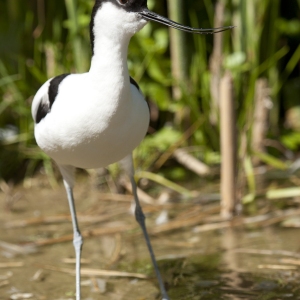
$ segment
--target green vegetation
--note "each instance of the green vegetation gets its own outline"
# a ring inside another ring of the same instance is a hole
[[[214,36],[204,36],[184,35],[179,38],[186,43],[172,43],[172,47],[184,48],[186,52],[179,57],[180,63],[170,59],[169,29],[156,24],[151,23],[134,37],[130,46],[128,63],[131,75],[137,80],[155,111],[151,123],[151,134],[135,153],[138,166],[145,170],[158,172],[158,168],[154,166],[161,154],[174,145],[180,146],[193,146],[193,155],[209,165],[220,163],[219,120],[219,107],[214,99],[218,85],[218,81],[226,71],[230,72],[233,79],[237,119],[237,131],[240,161],[246,161],[239,166],[247,174],[250,188],[255,190],[255,184],[251,184],[252,162],[248,159],[255,156],[265,163],[276,168],[288,166],[289,162],[295,158],[300,148],[300,72],[299,68],[300,54],[300,0],[290,0],[286,2],[276,0],[206,0],[200,1],[184,0],[183,8],[178,17],[194,27],[212,27],[221,22],[222,26],[235,25],[236,29]],[[33,136],[33,124],[30,111],[30,103],[39,86],[51,77],[66,72],[83,72],[88,70],[91,55],[88,26],[94,0],[36,1],[2,0],[0,4],[1,17],[0,22],[0,179],[10,180],[32,175],[42,162],[49,175],[52,171],[52,162],[36,146]],[[256,153],[252,147],[256,86],[261,77],[267,80],[269,115],[268,127],[265,138],[268,142],[263,153]],[[167,1],[148,0],[149,7],[161,14],[167,14]],[[177,63],[185,79],[178,81],[172,72],[172,68]],[[217,6],[221,11],[218,16],[215,9]],[[177,88],[176,101],[172,98]]]

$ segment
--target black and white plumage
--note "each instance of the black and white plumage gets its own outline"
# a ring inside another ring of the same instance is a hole
[[[75,167],[84,168],[94,168],[105,167],[112,163],[122,160],[124,167],[131,179],[136,206],[135,216],[144,234],[158,280],[163,299],[169,299],[157,266],[145,225],[144,216],[137,197],[131,153],[144,137],[147,131],[149,123],[149,110],[146,102],[136,83],[129,75],[127,64],[127,54],[129,42],[132,36],[146,25],[148,20],[153,20],[174,28],[194,33],[215,33],[228,28],[208,29],[195,29],[178,24],[154,13],[147,9],[147,0],[96,0],[92,13],[90,26],[91,44],[93,53],[89,72],[82,74],[64,74],[48,80],[39,90],[35,96],[32,105],[32,114],[35,124],[35,137],[38,145],[45,152],[58,164],[63,177],[71,211],[74,234],[74,244],[76,256],[76,299],[80,300],[80,260],[82,244],[82,240],[77,221],[73,195],[74,177]]]

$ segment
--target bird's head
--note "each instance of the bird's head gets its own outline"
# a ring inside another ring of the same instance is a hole
[[[154,21],[179,30],[199,34],[211,34],[223,31],[231,28],[233,26],[209,29],[198,29],[179,24],[169,19],[149,10],[147,6],[147,0],[96,0],[92,13],[91,24],[91,35],[92,43],[98,32],[107,34],[111,37],[116,36],[128,36],[130,37],[143,28],[148,21]]]

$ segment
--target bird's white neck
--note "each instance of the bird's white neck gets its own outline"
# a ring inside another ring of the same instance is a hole
[[[100,74],[104,74],[107,76],[116,76],[120,75],[124,76],[129,76],[127,64],[127,59],[128,47],[130,38],[124,39],[116,39],[99,34],[99,36],[95,37],[94,46],[94,53],[92,58],[91,65],[89,73],[95,75]]]
[[[128,47],[131,37],[143,27],[147,22],[140,17],[135,13],[131,13],[124,10],[110,2],[103,2],[98,10],[93,17],[91,24],[92,30],[92,36],[93,56],[91,64],[90,73],[94,75],[99,74],[107,76],[122,76],[128,80],[129,76],[127,65],[127,57]],[[113,77],[110,82],[116,82]]]

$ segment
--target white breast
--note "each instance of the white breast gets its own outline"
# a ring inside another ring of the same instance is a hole
[[[58,163],[62,165],[70,165],[82,168],[96,168],[103,167],[120,160],[132,152],[145,136],[149,123],[149,110],[147,104],[142,95],[135,87],[126,82],[119,82],[125,79],[120,79],[112,83],[110,78],[110,83],[105,81],[97,82],[90,80],[89,73],[70,75],[64,80],[59,87],[58,95],[48,115],[35,126],[35,135],[38,145],[51,157]],[[34,102],[38,103],[40,97],[47,91],[48,81],[36,95]]]

